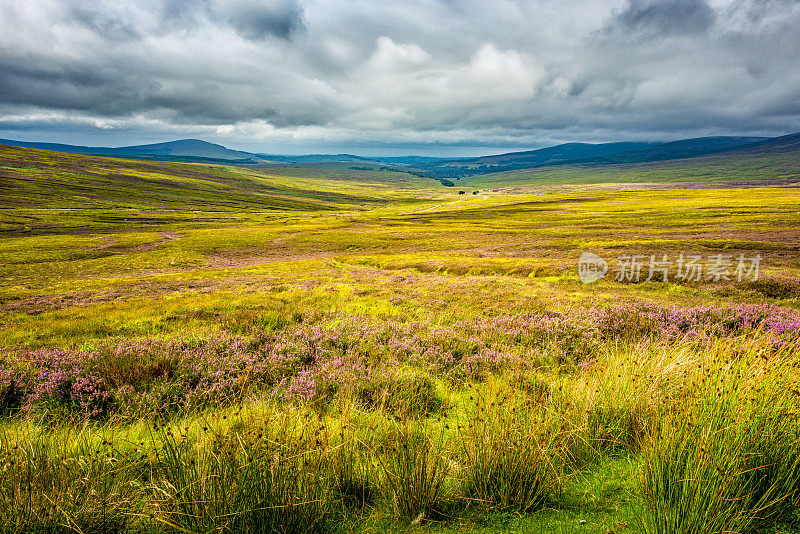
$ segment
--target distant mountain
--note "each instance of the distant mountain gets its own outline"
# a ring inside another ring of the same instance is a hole
[[[170,142],[124,147],[116,150],[123,151],[128,154],[137,154],[153,156],[186,156],[236,160],[253,158],[254,154],[242,151],[232,150],[220,145],[196,139],[185,139]]]
[[[221,145],[196,139],[186,139],[160,143],[118,147],[94,147],[54,143],[28,142],[5,139],[0,139],[0,144],[5,145],[87,155],[142,159],[164,161],[221,163],[249,165],[267,163],[293,164],[334,163],[346,163],[411,166],[441,161],[443,158],[416,156],[386,157],[368,157],[346,154],[279,155],[254,153],[229,149]]]
[[[368,157],[346,154],[277,155],[231,150],[221,145],[195,139],[187,139],[161,143],[121,147],[94,147],[49,143],[24,142],[0,139],[0,144],[88,155],[168,161],[214,163],[248,165],[260,164],[301,165],[335,163],[362,165],[376,165],[375,170],[390,170],[386,166],[439,180],[448,184],[463,177],[549,166],[573,165],[582,166],[601,166],[664,161],[698,157],[743,149],[752,150],[774,150],[792,143],[800,143],[800,133],[777,138],[720,136],[688,139],[666,143],[623,142],[595,144],[583,143],[568,143],[545,148],[472,158],[447,159],[418,156],[390,157]]]
[[[688,158],[731,150],[747,145],[764,142],[771,139],[766,137],[733,137],[719,136],[717,137],[707,137],[682,140],[598,157],[577,159],[559,163],[597,165],[631,163],[654,161],[659,161]]]
[[[32,148],[62,152],[89,155],[170,161],[227,163],[238,164],[256,164],[262,162],[263,158],[247,152],[232,150],[220,145],[196,139],[187,139],[161,143],[121,147],[93,147],[51,143],[24,142],[0,139],[0,144],[28,148]]]
[[[320,154],[298,155],[284,155],[262,154],[255,154],[262,158],[273,162],[297,164],[308,163],[379,163],[379,159],[376,159],[348,154]]]
[[[642,149],[652,146],[654,143],[618,142],[616,143],[590,144],[586,143],[568,143],[536,150],[517,152],[481,157],[468,160],[470,164],[502,165],[511,164],[523,164],[532,166],[552,164],[571,160],[597,157]]]
[[[285,155],[263,154],[260,153],[255,155],[274,162],[294,164],[313,163],[351,163],[382,164],[411,166],[443,161],[445,158],[418,156],[378,157],[368,157],[349,154],[321,154],[299,155]]]
[[[510,153],[476,158],[435,162],[417,166],[431,177],[457,179],[462,177],[558,165],[570,165],[595,166],[662,161],[689,158],[730,151],[745,147],[756,147],[763,143],[771,142],[773,138],[759,137],[728,137],[722,136],[689,139],[666,143],[609,143],[601,144],[569,143],[536,150]]]
[[[401,156],[397,157],[385,157],[375,158],[384,163],[400,165],[420,165],[443,161],[448,158],[444,158],[423,156]]]
[[[593,158],[652,147],[655,143],[617,142],[600,144],[578,143],[568,143],[535,150],[516,152],[472,158],[429,162],[416,166],[421,170],[436,177],[453,178],[457,179],[463,176],[467,176],[550,165],[581,159]]]
[[[560,184],[633,183],[709,183],[742,186],[781,185],[800,186],[800,133],[788,135],[721,149],[711,153],[689,157],[608,164],[592,164],[548,165],[470,177],[470,183],[478,187],[515,186],[529,184]]]

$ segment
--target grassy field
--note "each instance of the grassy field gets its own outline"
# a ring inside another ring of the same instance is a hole
[[[669,162],[671,172],[693,181],[689,188],[640,170],[610,169],[601,177],[566,168],[535,182],[496,174],[464,192],[407,173],[355,170],[340,166],[248,168],[128,161],[1,147],[0,152],[0,521],[1,532],[566,532],[619,533],[800,533],[800,188],[774,186],[798,169],[753,161],[766,178],[755,187],[730,176],[706,163]],[[673,263],[667,281],[646,279],[651,257],[731,258],[730,279],[679,280]],[[579,281],[577,261],[584,250],[605,258],[612,267],[606,278],[588,285]],[[643,280],[614,280],[624,256],[643,257]],[[758,278],[734,275],[736,259],[762,256]]]

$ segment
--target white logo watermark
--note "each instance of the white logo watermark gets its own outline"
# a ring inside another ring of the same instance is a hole
[[[737,281],[758,281],[762,257],[760,253],[751,256],[716,253],[704,258],[700,255],[681,253],[674,258],[667,254],[635,255],[626,255],[618,256],[613,267],[613,281],[635,283],[650,281],[708,281],[712,282]],[[585,283],[591,283],[604,278],[610,269],[606,260],[592,252],[582,252],[578,262],[578,272],[580,280]]]
[[[596,254],[591,252],[583,252],[579,258],[578,269],[580,280],[584,283],[591,283],[605,277],[608,271],[608,263],[602,258]]]

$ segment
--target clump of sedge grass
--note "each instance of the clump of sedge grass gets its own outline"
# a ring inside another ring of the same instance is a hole
[[[361,440],[359,435],[348,426],[346,430],[343,426],[340,431],[340,443],[329,452],[327,468],[329,472],[331,489],[346,509],[361,509],[374,502],[378,488],[378,484],[375,479],[372,467],[372,463],[365,443]]]
[[[287,431],[271,433],[272,425],[267,424],[257,434],[252,430],[246,433],[232,431],[205,442],[166,432],[161,437],[163,443],[162,480],[157,489],[163,502],[158,520],[180,530],[196,532],[259,533],[263,532],[298,533],[319,533],[328,531],[329,503],[325,479],[320,472],[319,451],[313,449]],[[291,424],[289,417],[274,425]]]
[[[782,351],[771,361],[763,361],[753,354],[746,354],[736,361],[725,359],[732,352],[727,343],[718,345],[707,361],[701,363],[692,386],[699,391],[695,398],[675,407],[666,414],[664,422],[643,452],[644,470],[640,488],[645,510],[641,524],[647,534],[736,532],[747,533],[770,523],[791,521],[800,496],[800,430],[796,416],[799,405],[795,392],[798,385],[798,364],[790,356],[792,351]]]
[[[525,513],[538,509],[560,493],[562,485],[561,471],[565,464],[565,452],[561,446],[564,441],[557,427],[536,407],[521,401],[513,391],[496,396],[484,397],[475,390],[475,411],[472,418],[465,427],[459,425],[464,456],[467,464],[463,485],[463,493],[468,500],[488,509],[507,510]]]
[[[122,532],[132,526],[138,507],[139,492],[136,485],[130,483],[133,471],[138,468],[139,461],[131,451],[122,450],[120,443],[101,437],[101,433],[90,433],[85,427],[74,430],[63,428],[22,429],[12,435],[7,429],[0,432],[0,532],[64,532],[105,533]]]
[[[393,508],[398,517],[416,524],[427,518],[434,517],[442,512],[446,497],[446,480],[451,467],[444,455],[444,434],[440,431],[437,438],[409,424],[401,424],[397,429],[394,443],[389,446],[382,464]]]

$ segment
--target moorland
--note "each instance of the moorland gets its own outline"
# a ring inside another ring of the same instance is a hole
[[[345,162],[228,164],[141,161],[0,145],[0,532],[578,532],[617,533],[800,532],[800,149],[792,136],[709,153],[643,161],[637,156],[452,176],[453,188],[425,170]],[[607,277],[588,284],[579,279],[578,257],[587,250],[609,261]],[[696,278],[678,276],[676,259],[699,255],[706,271]],[[622,258],[641,257],[643,277],[614,276]],[[671,260],[665,276],[648,276],[651,258]],[[736,272],[737,261],[760,258],[759,271]],[[730,261],[710,277],[710,262]]]

